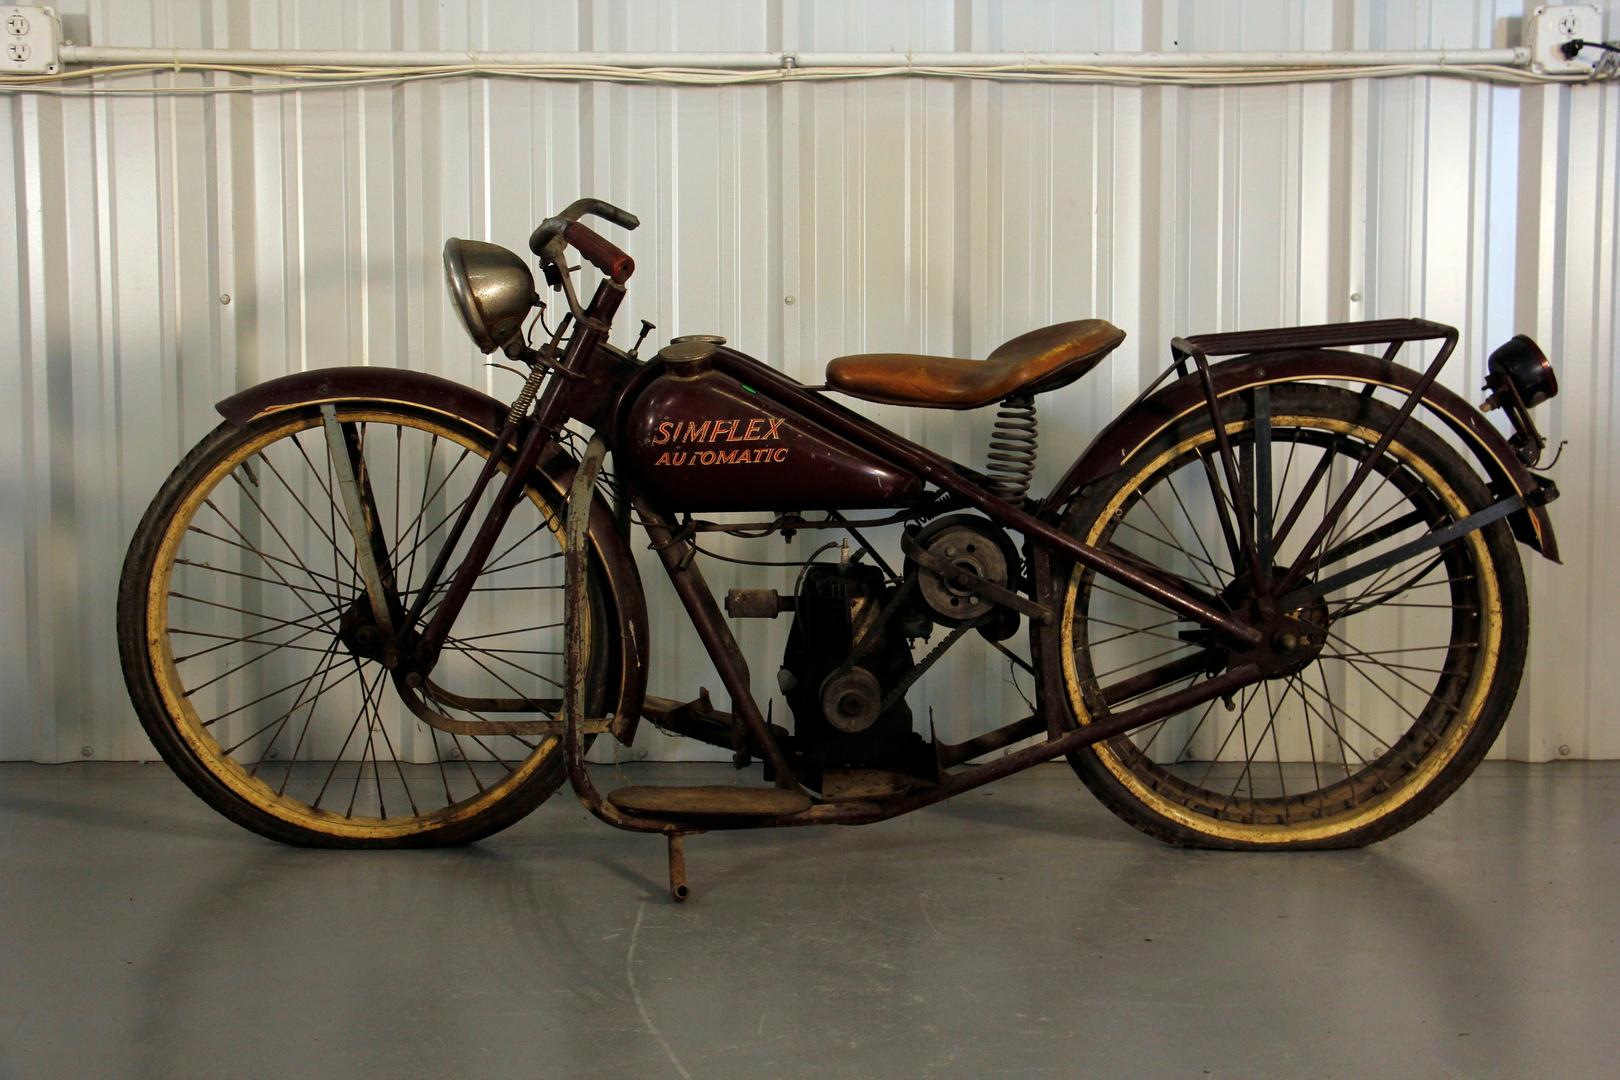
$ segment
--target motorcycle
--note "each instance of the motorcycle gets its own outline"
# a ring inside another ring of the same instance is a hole
[[[1558,561],[1533,409],[1558,392],[1552,365],[1532,340],[1519,335],[1490,355],[1484,408],[1504,411],[1511,437],[1436,379],[1459,342],[1456,329],[1416,318],[1195,335],[1171,341],[1169,365],[1042,494],[1032,494],[1039,396],[1083,378],[1126,336],[1103,319],[1066,322],[1016,336],[981,360],[896,353],[833,358],[823,386],[805,386],[710,334],[676,337],[649,359],[607,340],[635,264],[584,217],[635,229],[634,214],[585,198],[535,229],[529,247],[565,309],[553,330],[526,260],[500,246],[452,238],[443,252],[451,303],[478,349],[519,367],[524,387],[509,404],[432,374],[367,367],[320,368],[273,379],[218,403],[224,421],[177,465],[136,530],[122,574],[117,626],[128,691],[154,746],[191,789],[232,821],[280,842],[323,847],[386,848],[470,843],[516,822],[568,781],[589,811],[613,827],[667,836],[671,894],[687,898],[683,838],[710,830],[874,822],[922,808],[1062,756],[1111,812],[1169,844],[1241,850],[1351,848],[1390,836],[1432,811],[1470,774],[1496,738],[1517,691],[1527,647],[1528,599],[1517,544]],[[964,638],[1006,659],[1029,710],[955,743],[919,733],[907,692]],[[757,783],[598,789],[585,755],[600,736],[630,746],[642,722],[729,750]],[[665,699],[647,693],[649,619],[630,537],[639,525],[730,698]],[[698,566],[712,537],[840,536],[795,561],[793,589],[735,588],[719,604]],[[838,398],[934,410],[998,409],[984,469],[956,462],[883,428]],[[732,623],[790,618],[779,680],[791,727],[761,708]],[[571,252],[600,274],[582,302]],[[1422,370],[1396,362],[1404,347],[1436,349]],[[898,530],[899,558],[871,537]]]

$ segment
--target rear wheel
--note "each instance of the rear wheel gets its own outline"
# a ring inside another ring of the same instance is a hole
[[[1467,777],[1497,737],[1517,690],[1527,645],[1528,605],[1522,570],[1508,526],[1500,521],[1329,593],[1294,613],[1321,642],[1300,664],[1248,689],[1085,749],[1070,758],[1081,779],[1114,812],[1149,835],[1181,845],[1252,849],[1359,846],[1393,834],[1433,810]],[[1162,569],[1234,611],[1243,611],[1254,595],[1235,517],[1241,501],[1227,489],[1210,417],[1202,409],[1167,429],[1085,493],[1068,517],[1067,528],[1087,543]],[[1394,410],[1364,395],[1325,386],[1279,386],[1225,398],[1225,423],[1246,489],[1253,494],[1255,536],[1274,536],[1266,574],[1282,575],[1394,417]],[[1231,661],[1219,641],[1174,613],[1088,570],[1075,570],[1063,601],[1063,678],[1072,719],[1083,726],[1209,678]],[[1395,550],[1490,503],[1490,494],[1455,452],[1412,418],[1379,460],[1303,577],[1307,583]]]
[[[121,583],[118,620],[122,663],[132,700],[156,748],[179,776],[223,815],[267,837],[296,844],[351,847],[431,846],[470,842],[511,824],[552,794],[563,776],[562,747],[554,735],[445,732],[420,720],[395,693],[394,673],[366,597],[333,455],[345,452],[371,513],[374,540],[403,621],[493,445],[489,433],[438,413],[380,402],[339,404],[330,428],[315,407],[277,413],[244,426],[222,424],[181,462],[148,509],[128,553]],[[455,721],[523,720],[559,715],[563,684],[564,528],[560,494],[538,475],[510,517],[421,694],[433,708]],[[587,622],[588,705],[599,706],[608,656],[603,578],[591,573]],[[483,491],[459,557],[499,488],[499,476]],[[429,618],[457,562],[454,556],[422,612]],[[532,702],[539,712],[490,712],[490,702]]]

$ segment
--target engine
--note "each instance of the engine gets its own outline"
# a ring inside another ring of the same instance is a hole
[[[915,733],[905,691],[962,635],[973,630],[993,642],[1015,633],[1021,616],[997,597],[1018,588],[1018,552],[1005,532],[979,516],[962,514],[939,518],[906,533],[901,540],[907,556],[902,580],[893,583],[884,569],[856,558],[807,564],[792,598],[770,589],[732,589],[726,596],[726,611],[735,618],[772,618],[789,609],[794,613],[778,681],[795,720],[790,743],[805,782],[820,786],[831,769],[870,769],[937,782],[940,769],[932,745]],[[948,631],[920,662],[914,660],[911,643],[929,637],[937,625]]]
[[[889,701],[890,692],[901,685],[914,664],[908,639],[927,635],[927,615],[899,610],[886,621],[879,617],[896,592],[877,567],[852,560],[838,563],[813,563],[806,568],[795,599],[795,611],[778,680],[795,719],[794,745],[805,768],[807,782],[818,783],[828,769],[854,767],[889,770],[929,779],[937,778],[937,768],[930,747],[913,731],[911,711],[902,692]]]

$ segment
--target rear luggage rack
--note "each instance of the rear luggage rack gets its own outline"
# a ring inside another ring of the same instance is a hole
[[[1447,338],[1455,339],[1457,332],[1454,328],[1422,319],[1403,318],[1261,330],[1250,330],[1193,335],[1183,340],[1205,356],[1233,355],[1372,344],[1397,345],[1404,342]]]

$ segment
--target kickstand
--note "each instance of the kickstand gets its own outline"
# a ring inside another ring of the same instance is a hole
[[[669,833],[668,838],[668,856],[670,893],[675,902],[685,902],[690,894],[686,878],[684,846],[684,833]]]

